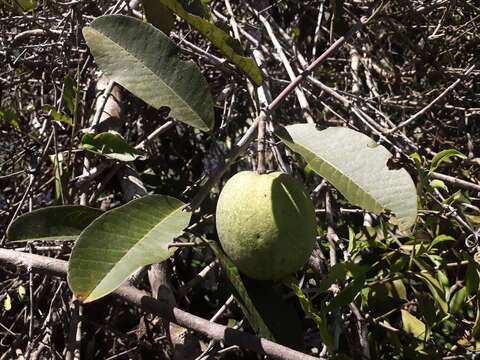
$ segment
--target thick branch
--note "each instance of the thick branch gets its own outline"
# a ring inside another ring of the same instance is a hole
[[[170,305],[166,302],[155,299],[144,292],[128,285],[123,285],[114,292],[114,293],[132,304],[139,306],[144,311],[159,316],[167,320],[200,333],[216,341],[221,341],[227,346],[236,345],[249,350],[266,354],[275,358],[289,360],[318,360],[318,358],[313,357],[265,339],[215,323],[209,321]],[[42,256],[5,249],[0,249],[0,262],[11,264],[21,268],[25,268],[33,271],[55,276],[65,277],[67,270],[67,262],[60,260]]]

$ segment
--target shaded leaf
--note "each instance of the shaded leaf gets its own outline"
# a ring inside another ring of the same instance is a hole
[[[438,307],[444,314],[448,314],[448,306],[445,300],[445,296],[443,287],[440,284],[437,279],[436,279],[427,272],[426,271],[422,271],[418,274],[415,275],[426,284],[429,289],[434,300]]]
[[[42,111],[46,112],[50,112],[50,115],[53,121],[65,124],[69,126],[73,126],[73,120],[71,117],[56,111],[54,107],[49,105],[46,105],[42,107]]]
[[[87,27],[83,28],[83,33],[87,43],[97,63],[109,78],[123,86],[135,95],[150,105],[158,109],[163,106],[168,106],[171,110],[170,115],[180,121],[204,131],[212,130],[214,121],[213,102],[208,85],[197,66],[192,62],[185,62],[180,60],[177,54],[177,46],[162,32],[151,25],[130,17],[119,15],[109,15],[97,18]]]
[[[269,339],[274,340],[275,338],[273,334],[256,308],[251,298],[250,297],[237,268],[233,263],[223,252],[218,243],[209,240],[208,244],[219,260],[222,267],[225,271],[228,279],[234,288],[237,296],[238,303],[247,319],[257,335]]]
[[[466,159],[467,157],[462,153],[457,150],[453,149],[446,149],[448,150],[443,150],[436,154],[433,158],[431,162],[430,169],[430,173],[437,169],[439,165],[443,162],[447,161],[449,158],[453,157],[457,157],[462,159]]]
[[[466,275],[466,287],[468,295],[471,295],[476,294],[479,289],[479,276],[478,271],[476,266],[473,262],[469,262],[467,266]]]
[[[294,348],[299,348],[303,346],[304,333],[301,319],[294,304],[285,299],[285,294],[280,291],[281,284],[275,284],[270,281],[260,281],[251,279],[241,275],[244,284],[248,294],[258,312],[261,316],[266,325],[270,330],[276,342]]]
[[[385,285],[388,290],[388,292],[391,297],[407,300],[407,292],[404,284],[402,280],[401,279],[397,279],[390,282],[387,282]]]
[[[303,292],[300,287],[296,278],[292,277],[289,277],[283,280],[284,284],[293,290],[298,299],[305,314],[313,320],[319,329],[320,335],[327,348],[331,351],[334,349],[333,342],[330,332],[329,332],[325,315],[325,312],[315,310],[314,306],[310,300]]]
[[[120,134],[111,132],[104,132],[96,135],[87,133],[82,137],[81,144],[82,148],[93,153],[113,159],[126,162],[135,160],[143,155],[142,152],[130,146]]]
[[[455,314],[462,311],[462,307],[464,306],[466,297],[467,295],[467,289],[468,288],[464,287],[454,293],[449,303],[449,307],[450,313]]]
[[[388,159],[392,156],[388,150],[382,146],[378,146],[368,137],[363,134],[347,128],[328,128],[322,131],[316,129],[315,124],[296,124],[280,129],[276,134],[290,149],[300,154],[309,163],[313,170],[326,179],[342,193],[349,202],[377,214],[387,210],[391,211],[395,216],[401,230],[407,230],[415,223],[417,212],[417,199],[415,186],[410,176],[404,169],[390,170],[387,165]]]
[[[243,56],[239,51],[238,47],[231,45],[236,42],[224,31],[214,24],[200,16],[194,14],[187,11],[178,0],[158,0],[187,22],[209,40],[221,51],[223,55],[233,63],[249,77],[255,84],[260,85],[263,80],[261,72],[255,62],[252,58]]]
[[[427,340],[428,336],[425,324],[407,311],[402,309],[401,311],[402,321],[402,327],[404,331],[412,335],[416,338],[422,341]]]
[[[168,35],[173,28],[174,27],[175,17],[172,11],[165,6],[161,4],[159,0],[142,0],[143,7],[145,12],[145,16],[147,21],[163,32]]]
[[[179,200],[165,195],[150,195],[132,201],[124,205],[105,213],[90,224],[81,234],[74,246],[68,265],[68,283],[74,294],[84,302],[89,302],[104,296],[115,290],[135,271],[142,266],[160,262],[166,260],[173,254],[174,250],[167,247],[180,234],[190,221],[191,213],[184,211],[185,204]]]
[[[11,225],[7,231],[7,238],[9,241],[42,240],[48,241],[55,240],[73,240],[77,239],[83,229],[84,229],[95,219],[104,213],[98,209],[84,206],[70,205],[66,206],[52,206],[32,211],[17,218]]]
[[[36,8],[38,5],[36,0],[15,0],[14,2],[22,11],[27,12],[32,10]]]
[[[365,275],[361,275],[360,277],[356,278],[349,284],[336,296],[332,300],[325,308],[325,312],[332,312],[353,302],[356,297],[362,289],[364,285],[366,280]]]
[[[64,79],[63,100],[64,103],[68,110],[69,110],[70,114],[73,114],[75,110],[76,104],[75,105],[76,97],[76,81],[69,76],[67,75]]]

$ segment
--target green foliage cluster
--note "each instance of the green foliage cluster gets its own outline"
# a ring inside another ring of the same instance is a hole
[[[210,258],[217,258],[225,275],[213,281],[233,295],[242,315],[230,314],[230,319],[246,318],[244,329],[282,344],[313,353],[323,347],[331,358],[414,359],[433,359],[448,355],[466,356],[478,351],[480,332],[480,267],[478,241],[480,224],[477,146],[462,146],[463,133],[450,122],[435,129],[437,118],[429,118],[415,129],[391,134],[383,129],[392,121],[379,115],[370,123],[348,123],[352,128],[340,126],[330,119],[378,108],[399,118],[407,110],[392,97],[381,103],[379,93],[408,91],[400,86],[411,76],[402,58],[413,53],[418,59],[414,93],[431,88],[430,80],[444,76],[437,70],[425,70],[425,55],[419,48],[422,39],[408,39],[407,27],[399,26],[393,35],[388,29],[398,22],[398,13],[385,4],[386,17],[375,18],[364,36],[378,48],[378,56],[363,64],[365,78],[360,79],[361,86],[369,86],[375,101],[352,96],[346,111],[340,115],[318,96],[318,122],[329,125],[300,124],[290,98],[285,101],[284,114],[279,115],[275,131],[267,134],[268,141],[288,155],[292,173],[310,189],[317,216],[316,240],[312,258],[299,272],[271,281],[256,281],[241,273],[219,245],[214,223],[204,219],[213,213],[222,184],[212,190],[200,209],[188,208],[193,193],[183,191],[185,187],[203,188],[205,181],[194,182],[222,166],[232,145],[252,121],[242,112],[245,94],[236,94],[240,109],[225,108],[222,117],[217,115],[219,93],[229,97],[228,84],[219,85],[205,75],[217,72],[201,62],[186,61],[184,50],[169,37],[176,27],[187,24],[204,37],[201,44],[214,45],[234,79],[248,79],[248,85],[265,86],[268,80],[283,81],[264,77],[255,61],[225,29],[216,22],[207,1],[142,0],[146,22],[126,15],[102,15],[83,28],[83,35],[96,65],[111,79],[129,91],[127,109],[143,108],[142,119],[158,117],[167,106],[177,132],[141,149],[132,142],[137,130],[132,125],[124,136],[115,131],[100,131],[93,126],[76,135],[87,124],[81,122],[81,103],[88,95],[81,87],[81,67],[77,65],[75,75],[62,75],[60,106],[41,104],[39,111],[53,128],[51,137],[56,153],[49,154],[55,206],[44,207],[15,218],[6,232],[7,248],[22,244],[61,244],[69,249],[68,285],[75,296],[84,303],[102,299],[126,281],[138,268],[165,261],[175,264],[175,277],[180,279],[184,263],[197,274]],[[111,162],[117,169],[136,166],[150,194],[104,211],[88,206],[58,205],[77,202],[68,187],[78,164],[78,152],[96,164]],[[300,52],[312,51],[311,7],[299,8],[289,0],[290,7],[279,3],[272,11],[274,21],[291,32],[283,40],[298,43]],[[14,100],[1,98],[0,111],[1,127],[11,129],[34,144],[42,144],[40,135],[29,131],[25,119],[36,114],[36,109],[14,106]],[[322,90],[348,88],[341,72],[326,67],[315,70],[312,77],[323,80]],[[332,37],[346,26],[350,11],[344,12],[343,1],[327,4]],[[3,297],[3,312],[8,314],[27,301],[23,284]],[[465,63],[464,55],[447,51],[435,57],[435,66],[456,69],[452,64]],[[32,1],[10,3],[11,11],[34,13],[39,5]],[[68,140],[68,147],[58,151],[58,131]],[[245,158],[233,165],[230,174],[247,167]],[[438,109],[437,116],[459,109],[458,104]],[[229,124],[218,120],[231,111],[238,113]],[[223,296],[209,294],[214,299],[204,307],[218,305]],[[371,86],[372,68],[378,74],[378,87]],[[466,102],[462,111],[474,117],[471,104]],[[193,250],[177,250],[193,239]],[[27,175],[40,172],[31,161]],[[425,16],[426,10],[414,3],[415,11]],[[316,336],[313,342],[305,341],[307,332]],[[435,49],[426,44],[424,50],[433,56]],[[28,71],[25,65],[14,70],[21,74]],[[454,25],[461,21],[456,14],[450,20]],[[479,133],[465,126],[470,137]],[[186,23],[178,26],[176,15]],[[438,131],[432,143],[432,129]]]

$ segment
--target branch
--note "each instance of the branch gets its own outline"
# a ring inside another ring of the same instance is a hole
[[[231,346],[236,345],[242,348],[268,355],[281,360],[318,360],[318,358],[305,354],[268,340],[237,330],[218,324],[214,323],[170,305],[166,302],[152,298],[148,294],[129,285],[121,285],[114,293],[130,303],[138,306],[144,311],[161,317],[167,320],[200,333],[214,340],[223,342],[227,346]],[[14,265],[32,271],[49,275],[65,277],[67,272],[67,262],[62,260],[6,249],[0,249],[0,262]]]
[[[239,156],[247,149],[254,136],[259,123],[266,119],[267,115],[277,108],[288,95],[297,88],[302,81],[306,78],[321,64],[330,56],[335,52],[349,39],[375,16],[382,7],[382,1],[375,1],[370,8],[371,17],[363,17],[355,24],[350,28],[348,32],[337,40],[315,60],[301,73],[284,88],[278,96],[270,103],[266,109],[262,110],[257,118],[253,122],[251,126],[239,141],[232,149],[224,164],[220,165],[213,173],[208,180],[200,189],[197,194],[192,200],[190,204],[191,209],[198,208],[212,188],[220,179],[236,159]]]

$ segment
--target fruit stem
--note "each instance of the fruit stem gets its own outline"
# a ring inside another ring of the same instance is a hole
[[[265,118],[264,118],[259,121],[258,127],[257,142],[257,173],[259,174],[263,174],[266,172],[265,157],[265,153],[266,133],[265,131],[266,127],[266,123]]]

